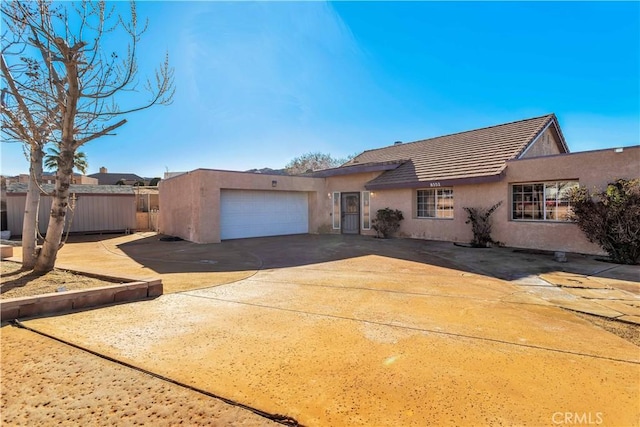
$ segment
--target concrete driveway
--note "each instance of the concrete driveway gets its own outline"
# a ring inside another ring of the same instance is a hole
[[[90,350],[188,385],[269,413],[286,415],[305,425],[331,426],[344,425],[566,425],[600,421],[605,425],[638,425],[640,414],[640,348],[560,308],[518,284],[533,285],[528,261],[506,268],[497,251],[481,264],[460,261],[473,256],[473,250],[463,248],[447,253],[446,246],[415,240],[381,240],[358,236],[295,236],[231,241],[216,245],[197,245],[186,242],[160,242],[155,235],[137,235],[104,240],[94,239],[67,245],[60,254],[60,264],[122,274],[161,275],[169,293],[157,299],[23,322],[29,327]],[[515,274],[509,282],[485,273],[493,263],[495,273]],[[575,268],[596,268],[591,261],[575,258]],[[555,265],[542,260],[536,266],[548,274]],[[633,278],[636,269],[620,271]],[[636,282],[623,280],[632,292]],[[482,250],[475,250],[478,257],[489,256]]]

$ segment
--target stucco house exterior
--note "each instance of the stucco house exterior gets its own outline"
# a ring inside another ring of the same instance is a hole
[[[408,143],[399,143],[383,148],[365,151],[340,167],[302,176],[281,176],[217,170],[199,169],[161,181],[160,192],[163,208],[160,214],[160,232],[200,243],[213,243],[228,239],[302,233],[333,233],[375,235],[371,224],[377,210],[387,207],[401,210],[405,217],[397,234],[401,237],[458,242],[470,242],[472,235],[464,207],[488,207],[502,200],[502,204],[493,214],[493,238],[511,247],[590,253],[602,253],[600,248],[590,243],[574,223],[566,220],[570,205],[565,195],[573,186],[602,187],[617,178],[636,178],[640,176],[640,146],[584,152],[571,154],[554,113],[539,117]]]

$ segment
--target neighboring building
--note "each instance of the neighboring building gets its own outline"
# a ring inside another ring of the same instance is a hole
[[[371,224],[377,210],[387,207],[402,210],[404,217],[398,235],[404,237],[461,242],[470,242],[472,235],[464,207],[488,207],[500,201],[504,202],[493,214],[493,238],[511,247],[530,248],[587,253],[604,253],[600,248],[589,242],[575,224],[566,219],[570,208],[566,195],[574,186],[601,187],[618,178],[637,178],[640,174],[640,146],[570,154],[555,115],[550,115],[419,141],[366,151],[340,167],[321,171],[305,176],[283,176],[199,169],[161,181],[160,191],[163,207],[160,216],[160,232],[200,243],[220,242],[225,239],[303,233],[334,233],[374,235]]]
[[[101,167],[100,172],[88,175],[90,177],[97,179],[99,185],[149,185],[149,180],[141,177],[135,174],[129,173],[109,173],[106,167]]]
[[[98,184],[98,180],[89,176],[84,175],[76,173],[74,173],[72,179],[72,184],[81,184],[96,185]],[[29,174],[21,174],[14,177],[7,177],[7,184],[18,183],[29,183]],[[48,172],[44,172],[40,181],[40,184],[55,184],[56,177],[55,173]]]
[[[67,214],[67,228],[70,224],[70,232],[126,232],[136,229],[136,198],[133,188],[128,186],[81,185],[70,185],[73,211],[69,210]],[[13,236],[22,234],[22,229],[27,189],[27,184],[23,183],[7,184],[6,193],[7,217],[7,228]],[[49,215],[51,209],[52,197],[48,195],[54,190],[54,184],[43,184],[38,216],[38,226],[40,233],[44,234],[48,225]]]
[[[187,172],[168,172],[168,171],[164,173],[164,179],[167,179],[173,177],[178,176]]]

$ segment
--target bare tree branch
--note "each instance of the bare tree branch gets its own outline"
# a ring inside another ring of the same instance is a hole
[[[75,146],[79,147],[92,140],[108,134],[112,131],[124,125],[128,121],[124,118],[123,120],[104,129],[103,130],[93,134],[80,140],[76,141]]]

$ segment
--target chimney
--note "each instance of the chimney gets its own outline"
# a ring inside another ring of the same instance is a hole
[[[105,173],[106,175],[107,171],[107,168],[105,167],[100,167],[99,171],[101,172],[99,173]]]

